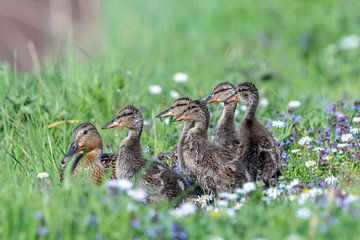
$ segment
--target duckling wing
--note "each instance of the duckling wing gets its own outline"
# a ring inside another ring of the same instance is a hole
[[[116,167],[116,163],[118,156],[117,154],[113,154],[103,153],[101,157],[101,162],[103,165],[105,169],[105,171],[110,171],[111,169],[111,173],[112,173],[110,178],[112,179],[116,179],[116,173],[115,169]]]
[[[154,161],[146,172],[144,176],[144,183],[148,186],[155,192],[167,198],[173,198],[177,196],[183,192],[184,186],[179,175],[174,172],[166,165],[160,162]]]
[[[259,143],[258,156],[258,158],[262,165],[262,169],[260,169],[259,175],[258,177],[263,180],[264,179],[269,179],[274,175],[280,164],[280,152],[278,146],[275,141],[270,134],[266,134],[261,140]]]

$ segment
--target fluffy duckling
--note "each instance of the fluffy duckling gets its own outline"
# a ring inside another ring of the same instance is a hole
[[[255,85],[246,81],[245,83],[239,84],[236,88],[236,93],[228,98],[225,102],[228,103],[241,101],[246,104],[246,112],[240,124],[239,137],[240,146],[239,144],[240,159],[244,162],[249,180],[254,181],[258,179],[267,181],[271,179],[278,169],[281,157],[280,156],[279,146],[265,126],[256,118],[256,112],[259,100],[259,96],[258,91]]]
[[[198,101],[192,101],[184,112],[175,118],[174,121],[194,121],[194,126],[189,129],[185,137],[184,141],[179,143],[179,146],[182,150],[185,171],[196,178],[197,181],[200,185],[207,193],[216,195],[220,192],[229,190],[234,187],[241,186],[245,179],[245,174],[240,166],[238,161],[229,150],[218,145],[208,141],[208,136],[207,132],[209,124],[209,113],[205,103]]]
[[[239,143],[238,139],[238,135],[235,129],[234,121],[235,111],[237,106],[237,102],[224,103],[224,102],[228,97],[236,93],[234,85],[228,82],[224,82],[217,85],[213,90],[213,91],[205,100],[206,103],[222,102],[224,106],[222,115],[218,121],[214,130],[214,133],[212,141],[220,146],[228,148],[232,150],[237,148]]]
[[[168,166],[157,161],[150,162],[143,157],[142,153],[142,149],[140,141],[143,127],[143,119],[142,115],[138,109],[132,106],[126,106],[118,113],[114,119],[101,128],[106,129],[117,127],[124,127],[129,129],[127,137],[121,142],[118,158],[116,164],[116,178],[124,178],[134,182],[139,176],[142,177],[140,181],[140,186],[145,188],[148,192],[150,201],[157,201],[162,198],[167,198],[172,199],[183,193],[184,186],[179,175],[170,170]]]
[[[85,122],[80,124],[74,128],[72,136],[72,142],[68,152],[65,156],[61,163],[60,172],[60,179],[62,182],[65,169],[69,159],[75,155],[76,157],[71,170],[73,176],[77,175],[79,171],[83,170],[87,174],[91,174],[94,181],[99,184],[103,182],[103,174],[109,170],[111,170],[112,174],[111,178],[115,178],[115,163],[118,155],[110,154],[104,154],[102,151],[102,141],[101,137],[96,128],[93,124]]]
[[[193,100],[187,97],[182,97],[177,99],[172,103],[171,107],[158,114],[156,117],[159,118],[174,117],[179,115],[187,109],[188,105],[188,104]],[[179,155],[182,151],[179,148],[179,144],[166,155],[170,155],[175,161],[177,160],[179,168],[183,171],[184,165],[183,160],[181,157],[181,153],[179,157]],[[189,129],[194,125],[192,121],[186,121],[184,125],[182,133],[181,132],[179,143],[182,143]]]

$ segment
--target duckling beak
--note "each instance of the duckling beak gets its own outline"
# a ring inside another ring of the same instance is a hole
[[[114,119],[110,121],[101,127],[103,128],[101,129],[108,129],[118,127],[120,126],[120,122],[119,122],[115,119]]]
[[[174,118],[173,121],[173,122],[177,122],[187,120],[189,119],[187,115],[183,114],[184,115],[180,115]]]
[[[163,118],[173,116],[173,114],[171,110],[170,109],[166,109],[166,110],[160,113],[155,117],[158,118]]]
[[[207,96],[204,100],[205,103],[208,104],[216,102],[218,102],[218,99],[213,96],[213,94],[211,94]]]
[[[236,94],[233,95],[227,98],[224,102],[225,103],[239,102],[238,101],[238,99]]]
[[[74,142],[72,142],[68,151],[64,157],[63,161],[66,157],[67,158],[72,157],[78,150],[78,145]]]

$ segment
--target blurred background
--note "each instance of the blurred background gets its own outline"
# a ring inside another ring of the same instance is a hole
[[[253,2],[249,0],[210,1],[168,1],[154,0],[150,1],[110,0],[0,0],[0,61],[8,63],[19,72],[31,72],[38,66],[48,63],[52,65],[59,64],[69,50],[82,63],[94,66],[105,60],[109,71],[118,72],[139,73],[135,79],[140,83],[156,83],[162,79],[171,79],[172,74],[179,71],[186,72],[194,82],[194,87],[202,86],[202,81],[214,83],[220,80],[241,81],[248,80],[267,84],[277,81],[281,95],[300,90],[314,92],[324,89],[322,94],[338,95],[354,94],[359,85],[360,62],[359,58],[360,32],[360,1],[290,1],[281,0]],[[330,93],[326,87],[334,90]]]

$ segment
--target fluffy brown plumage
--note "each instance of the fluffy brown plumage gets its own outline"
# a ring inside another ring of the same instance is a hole
[[[205,102],[209,104],[209,103],[220,102],[224,103],[223,112],[214,129],[214,133],[212,141],[213,142],[223,147],[225,147],[231,150],[237,149],[239,143],[238,139],[238,135],[235,129],[234,119],[235,115],[235,111],[237,106],[237,102],[225,103],[223,102],[229,97],[236,93],[234,85],[228,82],[224,82],[219,84],[214,88],[212,93],[206,98]]]
[[[135,182],[140,176],[140,186],[145,188],[149,195],[149,200],[153,201],[157,201],[162,198],[167,198],[172,199],[182,194],[184,187],[182,182],[180,176],[175,173],[166,165],[157,161],[150,162],[143,157],[140,140],[143,127],[143,117],[139,110],[132,106],[126,106],[117,114],[115,118],[102,128],[124,127],[129,129],[128,135],[121,143],[119,153],[116,164],[116,174],[117,178],[124,178]]]
[[[279,167],[281,159],[278,145],[271,134],[261,122],[256,119],[256,112],[259,100],[259,96],[258,91],[255,85],[246,81],[245,83],[239,84],[236,88],[236,94],[228,98],[225,102],[234,102],[241,101],[245,103],[247,108],[244,116],[240,124],[239,137],[240,147],[239,145],[240,158],[245,164],[248,180],[254,181],[259,179],[267,181],[271,179]]]
[[[74,128],[72,136],[72,142],[70,148],[68,152],[65,156],[61,163],[60,170],[60,179],[62,182],[65,169],[69,159],[75,155],[75,160],[72,166],[72,175],[77,175],[79,171],[83,171],[86,175],[91,175],[94,181],[99,184],[103,182],[103,175],[107,172],[111,170],[112,174],[111,178],[115,178],[115,167],[116,157],[111,154],[104,154],[102,151],[102,141],[101,137],[96,128],[93,124],[85,122],[80,124]]]
[[[175,118],[174,121],[194,121],[194,126],[189,129],[183,141],[179,143],[179,146],[182,150],[182,157],[184,161],[184,172],[195,178],[202,188],[208,193],[216,194],[222,191],[226,191],[234,187],[242,185],[245,179],[245,174],[242,170],[236,157],[229,150],[219,146],[219,145],[209,142],[207,132],[210,118],[208,110],[205,104],[200,101],[192,101],[189,104],[187,109],[180,115]]]

